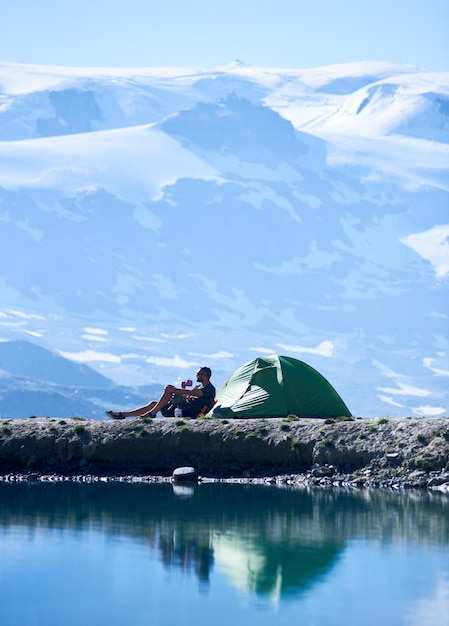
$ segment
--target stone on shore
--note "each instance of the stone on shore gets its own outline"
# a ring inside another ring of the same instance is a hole
[[[181,467],[175,469],[172,474],[172,478],[174,482],[197,482],[199,477],[198,472],[195,468],[191,467]]]

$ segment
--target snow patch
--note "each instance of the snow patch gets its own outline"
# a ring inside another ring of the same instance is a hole
[[[194,368],[198,366],[198,363],[193,361],[188,361],[184,359],[178,355],[171,357],[162,357],[152,356],[147,358],[145,362],[161,367],[166,367],[183,369]]]
[[[221,351],[216,352],[211,354],[205,353],[189,352],[188,354],[192,356],[198,357],[206,359],[223,359],[230,358],[234,357],[234,354],[226,351],[221,350]]]
[[[393,406],[400,408],[405,408],[405,405],[398,402],[394,400],[391,397],[382,395],[378,395],[379,399],[384,402]]]
[[[128,202],[133,201],[139,204],[150,199],[155,200],[161,197],[163,187],[174,183],[180,178],[194,178],[204,180],[218,180],[219,176],[214,169],[161,131],[147,126],[29,140],[0,143],[0,185],[8,189],[22,188],[54,189],[65,195],[93,191],[100,188]],[[137,210],[137,218],[149,220],[148,214]],[[123,168],[123,163],[132,164],[132,167]]]
[[[25,312],[13,309],[6,309],[6,312],[11,315],[24,319],[29,320],[46,320],[47,318],[43,315],[27,313]]]
[[[424,259],[430,262],[435,272],[437,279],[444,279],[449,273],[449,224],[444,225],[437,225],[428,230],[401,238],[400,241],[411,248]]]
[[[134,219],[143,227],[151,230],[157,233],[161,231],[162,223],[160,217],[156,215],[150,210],[143,206],[137,206],[134,211]]]
[[[395,395],[407,396],[411,396],[426,397],[431,395],[430,391],[423,389],[404,383],[400,381],[395,381],[397,386],[396,388],[386,387],[377,387],[378,390]]]
[[[44,336],[44,332],[28,330],[26,329],[21,329],[17,332],[21,332],[30,336],[40,338]]]
[[[88,350],[77,352],[70,352],[58,350],[58,353],[65,358],[73,361],[85,363],[90,362],[98,362],[121,363],[121,357],[110,353],[97,352],[92,350]]]
[[[301,219],[295,209],[289,201],[275,193],[272,188],[263,186],[259,184],[248,186],[248,191],[237,197],[242,200],[250,204],[260,210],[265,202],[270,202],[286,211],[291,218],[298,223],[301,223]]]
[[[312,354],[320,356],[328,357],[332,357],[335,352],[335,344],[331,341],[325,340],[313,348],[302,346],[279,343],[276,345],[279,347],[290,352],[295,352],[307,354]]]
[[[275,353],[275,350],[271,349],[272,348],[258,347],[249,347],[249,350],[257,353],[264,354],[270,354],[270,355]]]
[[[289,260],[282,261],[281,265],[275,266],[267,266],[257,262],[253,264],[256,269],[280,276],[287,276],[302,275],[314,270],[330,269],[333,264],[343,260],[341,256],[338,252],[330,252],[326,250],[320,250],[315,241],[311,241],[309,253],[303,257],[297,256]]]
[[[140,342],[141,341],[145,341],[157,343],[165,343],[164,339],[146,336],[137,335],[133,335],[132,338],[133,339]]]
[[[424,366],[430,370],[438,376],[449,376],[449,372],[448,370],[444,370],[433,366],[436,360],[435,358],[424,358],[423,361]]]
[[[36,243],[40,242],[44,233],[41,229],[32,228],[29,224],[28,220],[18,220],[11,218],[9,211],[6,211],[6,213],[0,216],[0,222],[3,222],[13,224],[23,231],[29,234]]]
[[[84,334],[83,336],[82,334],[82,339],[89,341],[100,342],[107,342],[107,339],[101,336],[96,335]]]
[[[412,409],[414,414],[421,416],[432,417],[445,414],[446,409],[443,407],[437,407],[427,405],[423,406],[415,407]]]

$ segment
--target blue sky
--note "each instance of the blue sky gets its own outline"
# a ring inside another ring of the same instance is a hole
[[[356,61],[388,61],[414,65],[426,70],[449,71],[449,0],[276,0],[15,0],[1,3],[0,61],[61,65],[138,67],[147,66],[190,66],[208,68],[221,67],[237,59],[254,66],[302,68]]]

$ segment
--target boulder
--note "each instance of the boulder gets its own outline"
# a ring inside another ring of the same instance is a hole
[[[172,478],[174,482],[198,482],[198,473],[196,469],[192,467],[179,467],[174,470],[172,474]]]

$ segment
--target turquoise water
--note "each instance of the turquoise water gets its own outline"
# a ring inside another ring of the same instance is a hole
[[[392,493],[379,491],[306,490],[261,486],[206,484],[190,487],[174,487],[170,484],[82,483],[0,484],[0,625],[5,626],[223,625],[236,624],[253,625],[368,626],[445,626],[449,624],[449,497],[443,494],[423,492]]]

